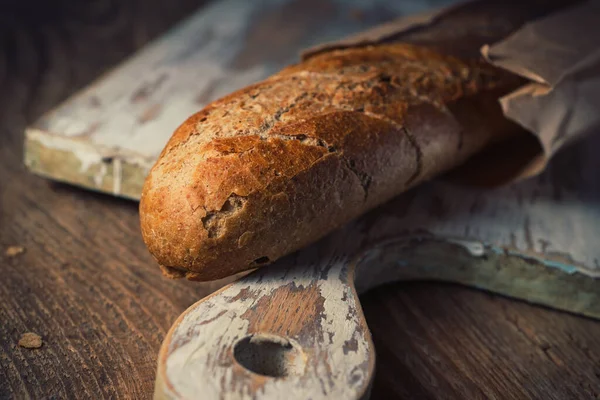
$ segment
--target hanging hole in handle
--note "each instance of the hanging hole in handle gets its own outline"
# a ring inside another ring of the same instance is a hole
[[[251,335],[243,338],[236,343],[233,351],[235,360],[246,369],[256,374],[278,378],[294,375],[303,375],[305,364],[305,356],[300,348],[289,340],[283,337],[265,333]]]

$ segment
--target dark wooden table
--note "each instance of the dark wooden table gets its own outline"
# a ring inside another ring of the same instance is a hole
[[[23,127],[199,6],[199,1],[137,0],[54,1],[10,0],[0,6],[0,398],[148,398],[152,395],[156,357],[161,341],[177,316],[193,303],[226,282],[202,284],[164,279],[146,250],[139,234],[137,204],[49,182],[28,173],[21,163]],[[362,300],[378,353],[373,398],[532,398],[547,399],[600,398],[600,323],[461,287],[429,283],[387,285],[365,295]],[[16,345],[23,332],[36,332],[44,338],[40,349],[26,349]],[[23,253],[12,257],[4,252],[11,245],[24,247]]]

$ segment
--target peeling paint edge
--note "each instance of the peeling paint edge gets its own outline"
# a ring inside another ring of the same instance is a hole
[[[137,165],[149,169],[154,165],[154,157],[148,157],[134,152],[108,147],[101,144],[90,142],[85,142],[75,137],[69,137],[55,134],[35,128],[30,128],[25,129],[25,141],[36,141],[48,149],[53,149],[71,152],[81,159],[82,165],[86,165],[94,161],[108,158],[127,159],[128,164]]]
[[[567,274],[571,275],[576,273],[580,273],[588,276],[592,278],[600,278],[600,271],[595,271],[585,267],[576,265],[575,263],[569,264],[546,258],[540,255],[536,255],[517,251],[511,249],[494,246],[486,246],[492,252],[499,255],[503,254],[516,257],[519,257],[526,260],[531,260],[550,268],[557,269]]]
[[[453,244],[458,246],[474,257],[483,257],[490,254],[507,255],[533,261],[550,268],[557,269],[565,273],[570,275],[578,273],[594,279],[600,278],[600,271],[586,266],[582,263],[574,260],[572,263],[561,262],[551,255],[546,255],[530,252],[528,253],[509,248],[496,245],[477,240],[465,238],[447,237],[436,235],[421,235],[408,235],[399,237],[381,242],[361,252],[362,253],[357,259],[359,263],[367,261],[365,258],[377,257],[371,253],[383,251],[384,247],[402,242],[406,242],[411,240],[422,241],[426,240],[442,242]]]
[[[456,244],[462,247],[471,255],[475,257],[481,257],[491,252],[499,255],[503,254],[511,256],[518,257],[525,259],[533,260],[547,267],[559,269],[561,271],[570,275],[578,272],[591,277],[596,278],[600,277],[600,271],[591,270],[583,266],[577,266],[575,263],[569,264],[550,259],[541,255],[537,255],[521,252],[511,249],[484,243],[476,240],[454,239],[446,239],[445,242]]]
[[[555,261],[563,255],[558,255],[549,260],[498,246],[486,246],[486,254],[482,257],[473,257],[452,242],[456,239],[441,238],[433,235],[406,236],[379,242],[375,247],[359,254],[352,263],[352,268],[358,271],[358,279],[354,281],[358,291],[362,293],[382,284],[393,282],[425,281],[434,282],[450,282],[522,300],[526,302],[593,318],[600,319],[600,310],[597,306],[598,302],[598,272],[583,270],[574,264]],[[370,251],[387,254],[380,261],[368,256]],[[378,267],[378,262],[386,265]],[[364,277],[360,272],[365,270]]]
[[[35,128],[27,128],[25,132],[24,147],[24,163],[30,172],[48,179],[69,184],[78,187],[135,201],[139,201],[141,194],[141,183],[139,188],[134,188],[134,185],[124,185],[124,170],[127,169],[143,176],[147,175],[154,162],[148,158],[130,153],[124,154],[123,152],[101,146],[83,142],[75,138],[70,138],[52,134]],[[79,161],[80,167],[81,179],[73,178],[72,171],[50,171],[35,164],[36,157],[31,150],[36,145],[40,146],[51,158],[54,154],[58,160],[67,153]],[[106,170],[106,162],[112,163],[113,170],[112,175],[113,183],[110,189],[102,188],[106,172],[96,175],[89,182],[86,173],[90,168],[99,165],[102,172]]]
[[[459,245],[471,255],[475,257],[481,257],[491,253],[498,254],[502,254],[538,262],[544,266],[557,269],[567,274],[571,275],[576,273],[580,273],[591,278],[600,278],[600,272],[585,266],[580,263],[574,262],[570,264],[553,259],[552,256],[544,255],[536,253],[527,253],[516,250],[474,240],[463,239],[443,238],[438,237],[434,239]]]
[[[449,238],[451,239],[446,239],[446,242],[455,244],[462,247],[464,249],[473,257],[483,257],[486,253],[486,246],[482,242],[474,240],[460,239],[455,239]]]

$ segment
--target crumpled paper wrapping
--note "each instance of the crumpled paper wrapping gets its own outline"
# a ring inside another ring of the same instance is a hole
[[[588,0],[528,23],[500,42],[486,44],[481,49],[482,56],[492,64],[528,79],[529,83],[500,99],[505,116],[521,125],[535,136],[535,148],[531,148],[532,139],[502,147],[488,160],[502,161],[505,174],[492,180],[496,183],[505,183],[537,175],[544,170],[549,160],[559,149],[581,137],[600,130],[600,1]],[[302,55],[307,57],[320,52],[341,48],[381,43],[408,31],[426,26],[440,17],[465,3],[459,3],[448,7],[402,18],[335,42],[323,44],[307,50]]]
[[[508,95],[500,100],[505,115],[535,134],[542,148],[540,155],[531,161],[529,170],[523,171],[522,176],[535,175],[543,170],[551,156],[568,143],[587,134],[600,131],[600,36],[600,2],[591,0],[529,24],[501,42],[482,48],[482,55],[493,64],[529,79],[531,83]]]

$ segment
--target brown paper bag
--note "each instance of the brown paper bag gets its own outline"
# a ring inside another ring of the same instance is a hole
[[[577,3],[571,7],[526,24],[501,42],[484,44],[481,49],[482,56],[491,63],[528,79],[529,83],[500,100],[505,116],[521,125],[533,135],[526,135],[498,145],[475,157],[462,167],[456,170],[453,176],[478,184],[499,184],[518,180],[536,175],[543,171],[551,157],[562,148],[577,139],[600,130],[600,2],[591,0]],[[462,3],[444,8],[402,18],[336,42],[328,43],[306,50],[303,54],[305,58],[324,51],[348,47],[370,45],[386,42],[402,41],[403,35],[433,23],[444,15],[466,5]]]

